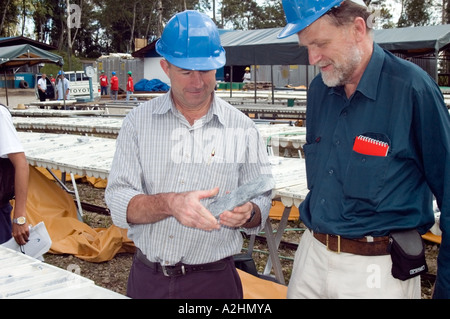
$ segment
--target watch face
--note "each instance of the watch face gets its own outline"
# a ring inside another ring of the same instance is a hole
[[[22,216],[22,217],[17,218],[16,221],[17,224],[22,225],[26,223],[26,218]]]

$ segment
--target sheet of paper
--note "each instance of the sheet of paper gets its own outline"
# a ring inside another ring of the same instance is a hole
[[[1,245],[14,250],[25,253],[25,254],[34,258],[39,258],[49,250],[51,246],[52,242],[44,223],[45,222],[41,222],[36,225],[30,228],[30,233],[29,240],[26,244],[22,246],[18,245],[14,238],[12,238],[8,241]]]

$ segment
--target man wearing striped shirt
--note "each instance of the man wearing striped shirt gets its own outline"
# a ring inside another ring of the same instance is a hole
[[[135,243],[137,250],[129,276],[127,295],[134,298],[242,298],[242,286],[231,256],[240,252],[242,247],[241,229],[252,235],[261,230],[268,216],[271,203],[271,190],[240,206],[215,216],[208,209],[208,205],[216,199],[264,174],[271,175],[267,154],[264,144],[252,120],[230,105],[216,96],[214,92],[216,70],[225,64],[225,52],[221,45],[217,29],[209,17],[195,11],[185,11],[174,16],[168,23],[161,38],[156,45],[157,52],[164,57],[160,65],[171,81],[171,89],[167,94],[142,104],[127,115],[117,140],[117,147],[108,182],[105,197],[115,224],[128,229],[128,235]]]

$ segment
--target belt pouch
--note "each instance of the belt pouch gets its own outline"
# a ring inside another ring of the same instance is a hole
[[[391,232],[389,236],[389,250],[392,260],[392,273],[393,277],[402,280],[407,280],[428,271],[425,255],[425,245],[420,235],[416,229],[411,229],[411,230]]]

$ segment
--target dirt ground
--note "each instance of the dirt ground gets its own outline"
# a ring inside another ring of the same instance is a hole
[[[101,263],[93,263],[87,262],[71,255],[60,255],[46,254],[44,258],[46,262],[64,269],[74,269],[78,270],[80,275],[90,279],[94,281],[96,285],[109,289],[122,294],[126,294],[126,288],[129,270],[131,266],[132,258],[132,254],[128,253],[123,253],[115,256],[112,260]],[[422,276],[422,299],[430,299],[432,294],[432,288],[436,273],[436,258],[439,249],[439,245],[426,241],[426,246],[427,262],[429,270],[425,276]],[[77,184],[78,190],[82,201],[88,203],[102,207],[106,207],[104,200],[104,190],[100,189],[94,188],[88,184]],[[285,276],[286,283],[288,283],[291,273],[295,249],[291,247],[280,246],[279,253]],[[303,226],[301,222],[297,221],[290,221],[284,234],[282,241],[295,244],[298,244],[301,236]],[[255,244],[253,256],[259,272],[262,272],[268,257],[268,248],[264,241],[257,240]],[[86,223],[93,227],[108,227],[112,223],[110,217],[102,214],[84,211],[84,219]],[[274,229],[278,226],[275,220],[273,224]],[[245,240],[243,253],[248,242]]]
[[[39,100],[36,98],[34,88],[24,89],[8,88],[7,93],[5,88],[0,88],[0,103],[8,106],[11,108],[16,108],[20,104],[26,104],[37,101]],[[9,96],[6,96],[6,92],[7,94]]]

